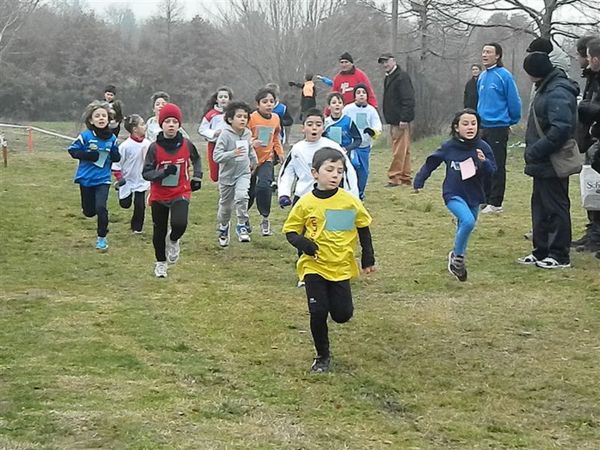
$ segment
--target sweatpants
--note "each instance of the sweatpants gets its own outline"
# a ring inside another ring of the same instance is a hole
[[[91,186],[80,186],[81,202],[82,211],[85,216],[90,218],[96,216],[97,216],[97,237],[106,237],[108,231],[108,216],[107,203],[110,184],[101,184],[103,185]]]
[[[477,221],[479,210],[479,205],[473,206],[469,206],[463,198],[454,195],[446,204],[447,207],[457,219],[457,225],[455,239],[454,249],[453,251],[455,255],[464,256],[466,252],[468,241]]]
[[[141,232],[143,230],[145,211],[146,206],[145,205],[146,191],[136,192],[131,193],[130,195],[122,199],[119,199],[119,205],[125,209],[129,209],[133,203],[134,206],[133,213],[130,223],[131,231]]]
[[[552,257],[560,263],[570,263],[570,258],[569,254],[571,239],[570,201],[568,193],[569,178],[539,178],[533,177],[533,190],[531,200],[533,235],[532,239],[534,248],[532,253],[539,260],[548,257]]]
[[[188,219],[189,200],[182,199],[169,203],[168,205],[160,202],[153,202],[151,205],[153,224],[153,243],[157,262],[166,262],[166,240],[169,222],[169,213],[170,215],[170,221],[171,231],[169,239],[174,242],[180,239],[187,227]]]
[[[334,321],[338,323],[345,323],[353,316],[353,304],[351,291],[350,280],[337,281],[337,282],[327,280],[318,274],[307,274],[304,278],[309,311],[310,315],[310,326],[315,348],[318,356],[323,357],[330,357],[327,320],[329,313]]]
[[[246,224],[249,220],[248,207],[250,180],[250,174],[241,177],[236,180],[235,184],[231,185],[219,183],[219,191],[220,195],[217,219],[219,225],[225,225],[229,223],[232,213],[233,206],[235,205],[237,220],[237,224]]]
[[[257,208],[261,216],[266,217],[270,215],[272,196],[273,192],[271,187],[273,180],[273,161],[265,161],[264,163],[257,167],[250,180],[249,196],[248,209],[252,206],[255,200]]]
[[[362,147],[352,150],[352,156],[351,161],[355,169],[357,176],[359,194],[359,198],[363,200],[365,195],[365,191],[368,179],[369,173],[369,165],[371,146],[367,147]]]
[[[491,176],[489,182],[485,182],[485,191],[487,204],[498,207],[502,206],[504,199],[506,184],[506,170],[507,148],[509,129],[508,127],[502,127],[500,128],[488,128],[482,129],[482,137],[490,146],[493,152],[497,168],[495,173]]]

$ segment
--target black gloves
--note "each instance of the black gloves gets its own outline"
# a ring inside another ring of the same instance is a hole
[[[375,131],[373,129],[369,128],[365,128],[363,132],[371,137],[375,136]]]
[[[77,151],[72,151],[71,154],[74,158],[86,161],[96,162],[99,158],[99,153],[97,150],[87,151],[79,150],[75,150]]]
[[[166,176],[173,175],[177,173],[177,166],[173,164],[169,164],[164,170],[164,172]]]
[[[192,179],[190,183],[191,185],[191,189],[193,192],[201,189],[201,180],[196,179]]]
[[[280,196],[278,200],[279,202],[279,204],[282,209],[292,204],[292,202],[289,196]]]

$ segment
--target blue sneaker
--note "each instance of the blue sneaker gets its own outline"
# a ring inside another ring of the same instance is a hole
[[[236,226],[236,233],[238,237],[239,242],[250,242],[250,236],[247,228],[245,224],[239,224],[237,225]]]
[[[108,250],[108,243],[106,237],[97,237],[96,245],[96,249],[101,251],[105,251]]]
[[[229,228],[229,222],[226,226],[220,225],[219,224],[218,233],[218,240],[219,246],[224,248],[228,246],[230,241],[229,231],[230,227]]]

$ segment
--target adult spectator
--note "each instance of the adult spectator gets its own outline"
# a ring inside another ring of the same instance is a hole
[[[570,202],[568,193],[569,177],[559,178],[553,167],[550,156],[560,150],[567,140],[573,136],[576,124],[577,95],[579,94],[579,86],[567,77],[564,71],[554,67],[546,53],[542,52],[533,52],[524,59],[523,67],[536,86],[536,93],[529,116],[526,130],[525,173],[533,178],[533,188],[531,200],[531,210],[533,230],[533,250],[531,254],[517,260],[523,264],[534,264],[544,269],[570,268],[570,257],[569,253],[571,238]]]
[[[107,85],[104,89],[104,100],[109,103],[112,109],[113,114],[109,123],[109,128],[117,138],[119,136],[120,128],[122,122],[124,117],[123,114],[123,105],[121,101],[116,99],[116,95],[117,91],[115,85]]]
[[[481,119],[482,137],[491,147],[495,157],[497,169],[486,189],[486,204],[481,213],[502,213],[506,184],[506,168],[507,146],[510,126],[518,123],[521,117],[521,101],[516,84],[510,72],[503,67],[502,57],[503,53],[502,47],[497,43],[484,44],[482,51],[482,62],[485,69],[479,77],[477,85],[479,95],[477,109]]]
[[[385,71],[383,102],[383,113],[386,123],[390,125],[390,132],[392,144],[392,160],[388,172],[388,182],[386,187],[395,187],[401,185],[411,186],[412,182],[410,154],[411,134],[411,124],[415,116],[415,95],[413,86],[409,75],[398,66],[393,55],[389,53],[384,53],[378,58],[378,62]]]
[[[481,72],[482,68],[481,64],[473,64],[471,67],[471,77],[465,86],[464,93],[464,97],[463,104],[465,108],[469,108],[477,111],[478,96],[477,87],[477,81]]]
[[[349,104],[354,102],[354,88],[361,83],[367,86],[368,98],[368,103],[377,109],[377,100],[370,81],[366,74],[354,65],[353,57],[347,51],[339,57],[340,71],[333,80],[318,74],[317,78],[326,84],[332,87],[331,91],[340,93],[343,98],[344,105]]]
[[[531,42],[526,50],[527,54],[538,51],[543,52],[549,55],[549,58],[553,66],[562,70],[568,75],[571,65],[570,57],[556,45],[553,44],[550,39],[541,37],[535,39]]]
[[[581,57],[580,62],[583,69],[583,75],[586,79],[583,95],[578,107],[579,120],[578,121],[577,140],[581,151],[586,152],[585,163],[591,164],[597,145],[592,145],[594,141],[600,139],[600,39],[596,37],[584,37],[577,42],[578,53],[582,51],[586,56],[585,60]],[[586,226],[586,232],[581,239],[572,243],[578,251],[600,252],[600,211],[589,210],[587,214],[589,222]]]

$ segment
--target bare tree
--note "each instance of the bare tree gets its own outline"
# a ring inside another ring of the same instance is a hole
[[[160,15],[162,20],[163,18],[166,29],[166,47],[169,55],[171,52],[171,47],[173,31],[174,26],[183,20],[183,5],[177,0],[162,0],[159,6]]]
[[[570,38],[577,38],[583,31],[593,29],[600,24],[600,3],[595,0],[538,0],[534,2],[522,0],[462,0],[458,2],[451,0],[441,0],[438,8],[441,14],[447,17],[452,18],[465,27],[503,27],[514,30],[523,31],[534,36],[550,37],[560,35]],[[509,14],[523,13],[528,19],[524,28],[516,28],[513,23],[495,24],[486,23],[490,13],[505,12]]]
[[[0,0],[0,11],[2,11],[0,18],[0,62],[1,64],[3,54],[9,46],[27,19],[39,5],[42,0]]]

